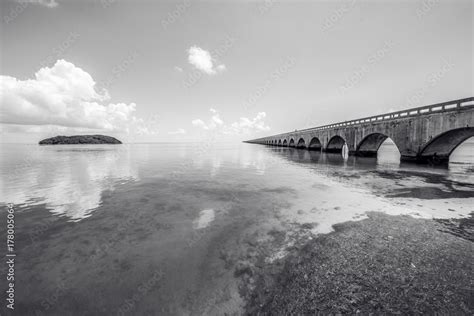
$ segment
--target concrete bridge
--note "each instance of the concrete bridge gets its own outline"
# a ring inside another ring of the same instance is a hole
[[[400,152],[402,161],[410,161],[420,163],[445,164],[449,162],[449,156],[457,146],[470,137],[474,136],[474,97],[467,98],[379,115],[317,127],[280,134],[247,141],[249,143],[253,143],[278,146],[296,147],[296,148],[329,152],[342,152],[343,146],[347,145],[350,154],[361,156],[376,156],[380,145],[389,137],[394,141]]]

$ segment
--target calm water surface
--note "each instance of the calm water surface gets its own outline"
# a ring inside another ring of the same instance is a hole
[[[449,168],[439,168],[400,164],[397,148],[387,142],[381,147],[378,158],[362,158],[248,144],[168,144],[41,146],[1,144],[1,217],[6,218],[6,203],[14,203],[16,226],[16,303],[18,313],[67,315],[79,311],[83,314],[217,314],[241,312],[244,303],[239,293],[239,277],[234,274],[237,264],[272,236],[269,232],[277,230],[285,233],[286,246],[291,245],[302,224],[312,223],[311,235],[330,232],[334,223],[366,218],[366,212],[374,211],[428,218],[456,218],[469,216],[474,200],[474,145],[472,141],[464,144],[453,153]],[[267,255],[270,261],[285,256],[286,248],[282,247]],[[5,236],[5,228],[3,224],[0,231]]]

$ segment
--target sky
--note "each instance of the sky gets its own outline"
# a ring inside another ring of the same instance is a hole
[[[189,0],[163,1],[102,0],[90,1],[56,0],[1,0],[0,119],[0,142],[35,143],[44,138],[58,135],[101,134],[115,136],[126,142],[179,142],[198,141],[211,134],[216,140],[233,142],[446,101],[473,96],[473,2],[468,0],[368,1],[193,1]]]

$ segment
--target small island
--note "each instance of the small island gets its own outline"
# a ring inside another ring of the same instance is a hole
[[[117,139],[113,137],[101,135],[76,135],[72,136],[58,136],[41,140],[38,145],[53,145],[74,144],[122,144],[122,142]]]

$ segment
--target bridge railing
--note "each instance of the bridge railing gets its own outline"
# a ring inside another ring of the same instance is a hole
[[[468,98],[460,99],[441,103],[435,104],[414,108],[382,114],[353,120],[330,124],[318,127],[296,130],[298,132],[318,131],[340,127],[352,126],[375,122],[385,121],[408,117],[413,117],[440,112],[455,111],[464,108],[474,107],[474,97],[470,97]],[[271,136],[269,137],[275,137],[292,133],[290,132],[280,134]]]

